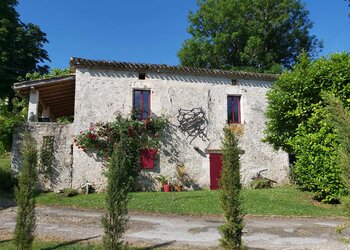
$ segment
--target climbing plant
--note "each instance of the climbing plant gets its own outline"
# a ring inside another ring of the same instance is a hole
[[[160,146],[160,139],[163,133],[167,120],[165,117],[153,117],[146,120],[137,120],[135,115],[132,114],[128,117],[124,117],[118,114],[113,122],[95,123],[91,123],[88,129],[80,132],[80,133],[75,139],[75,144],[82,150],[87,153],[95,153],[100,158],[105,161],[109,159],[113,153],[117,144],[120,142],[121,138],[125,138],[124,144],[128,149],[127,153],[134,154],[137,161],[136,165],[139,165],[140,149],[157,148]],[[132,174],[133,176],[139,172],[137,167],[132,170],[138,172]]]
[[[40,172],[46,176],[46,177],[50,176],[50,174],[52,171],[52,166],[54,158],[54,136],[44,136],[43,139],[42,145],[40,153]]]

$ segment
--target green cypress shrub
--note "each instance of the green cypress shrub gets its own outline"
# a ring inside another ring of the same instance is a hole
[[[14,240],[15,244],[19,250],[26,249],[31,249],[34,238],[34,233],[36,226],[34,193],[37,179],[37,175],[38,153],[35,139],[31,136],[29,132],[24,132],[23,143],[21,151],[22,157],[22,166],[19,174],[18,183],[18,188],[15,189],[16,200],[18,207],[15,230],[14,235]]]
[[[244,247],[241,239],[242,235],[242,231],[244,226],[243,221],[243,212],[241,206],[241,197],[240,166],[240,156],[243,152],[238,146],[238,141],[233,131],[228,128],[224,128],[224,136],[222,144],[223,166],[220,183],[221,185],[221,205],[224,211],[226,223],[221,226],[221,233],[222,237],[220,240],[221,245],[226,249],[244,249]]]
[[[117,143],[111,156],[108,165],[107,173],[108,181],[106,201],[107,205],[107,211],[102,220],[105,234],[103,240],[104,248],[111,250],[120,249],[122,245],[121,237],[125,231],[128,220],[128,209],[127,207],[130,196],[130,189],[132,178],[128,169],[130,165],[130,160],[126,153],[125,148],[126,144],[122,140]]]
[[[339,98],[337,98],[330,94],[324,94],[324,98],[328,104],[327,109],[330,113],[331,119],[334,123],[336,130],[336,132],[339,137],[340,145],[340,150],[339,155],[340,164],[343,174],[344,181],[347,185],[348,191],[350,187],[349,179],[350,181],[350,113],[348,108],[345,108],[343,104]]]

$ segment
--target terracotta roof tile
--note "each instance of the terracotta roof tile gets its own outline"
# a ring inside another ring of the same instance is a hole
[[[122,70],[143,71],[142,73],[150,72],[165,73],[187,74],[209,76],[215,76],[231,78],[249,79],[264,80],[273,81],[277,79],[278,75],[272,74],[266,74],[260,73],[239,71],[223,70],[214,69],[198,68],[177,66],[173,66],[162,64],[129,63],[113,61],[99,60],[93,60],[89,59],[77,58],[74,57],[70,59],[70,64],[73,69],[81,67],[93,68],[110,69]]]

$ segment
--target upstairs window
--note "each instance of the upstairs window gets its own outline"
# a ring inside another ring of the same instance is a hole
[[[240,102],[240,96],[228,96],[227,99],[227,117],[228,123],[241,123],[241,119]]]
[[[133,93],[133,109],[136,114],[137,119],[140,120],[145,120],[149,118],[151,113],[150,104],[150,90],[134,90]]]

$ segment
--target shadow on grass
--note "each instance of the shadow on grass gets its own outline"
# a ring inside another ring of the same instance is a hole
[[[164,247],[169,246],[175,243],[177,241],[175,240],[173,241],[171,241],[158,244],[153,245],[148,247],[142,248],[139,249],[141,250],[152,250],[152,249]]]
[[[8,240],[0,240],[0,244],[8,242],[9,242],[13,241],[10,239],[6,239]]]
[[[75,240],[62,243],[59,244],[53,247],[42,248],[42,250],[47,250],[58,249],[62,247],[71,246],[69,245],[74,245],[80,242],[89,240],[97,238],[101,236],[102,235],[99,235],[95,236],[87,238]]]
[[[11,207],[15,207],[16,205],[16,203],[14,197],[8,196],[7,195],[3,196],[1,194],[0,199],[0,210],[5,209]],[[1,193],[3,191],[1,190],[0,190]]]

